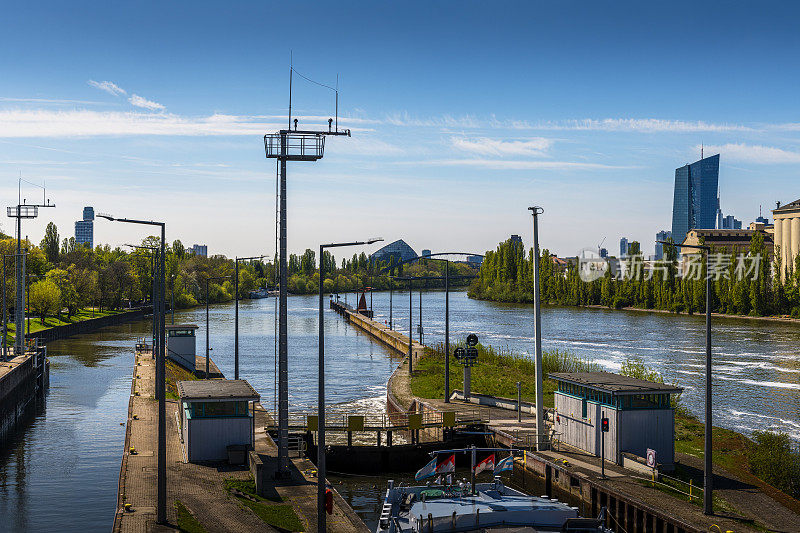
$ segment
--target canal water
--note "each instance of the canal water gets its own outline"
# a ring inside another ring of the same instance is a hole
[[[44,405],[14,438],[0,447],[0,531],[103,531],[112,527],[132,368],[132,349],[135,338],[148,334],[149,320],[115,327],[49,344],[51,386]],[[714,319],[715,424],[746,432],[756,429],[782,430],[800,442],[800,325],[735,319]],[[543,307],[543,347],[567,349],[616,371],[627,357],[639,357],[685,388],[684,400],[691,411],[702,417],[704,318],[608,310]],[[385,382],[400,360],[326,308],[325,319],[328,402],[351,408],[381,411],[385,404]],[[483,343],[527,353],[532,350],[532,306],[471,301],[462,290],[450,293],[451,339],[460,340],[475,332]],[[262,404],[271,410],[274,392],[274,299],[243,301],[240,310],[240,376],[249,380],[262,395]],[[293,410],[315,409],[317,365],[317,298],[313,296],[289,297],[290,401]],[[233,316],[231,303],[211,307],[209,339],[212,357],[225,375],[233,378]],[[368,517],[383,491],[381,479],[335,479],[355,508]],[[444,340],[444,292],[424,292],[422,319],[426,345]],[[205,351],[205,308],[176,313],[176,323],[198,323],[198,354]],[[408,330],[408,293],[393,293],[392,324],[406,334]],[[376,320],[389,320],[389,293],[377,293],[371,298]],[[419,295],[413,294],[414,324],[419,318]]]

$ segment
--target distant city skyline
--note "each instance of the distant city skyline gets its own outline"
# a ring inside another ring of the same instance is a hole
[[[726,210],[747,224],[778,199],[800,196],[800,111],[795,92],[800,74],[789,68],[800,40],[793,23],[799,13],[794,5],[729,6],[714,12],[714,24],[696,14],[695,4],[586,6],[577,11],[557,4],[515,4],[514,9],[492,10],[481,4],[462,3],[454,20],[452,6],[423,3],[400,6],[319,4],[312,18],[298,20],[291,5],[238,5],[227,7],[222,24],[216,3],[191,3],[80,6],[45,2],[14,5],[0,21],[0,45],[13,52],[0,57],[0,194],[14,206],[18,176],[47,186],[48,196],[58,207],[25,224],[24,231],[37,243],[50,220],[68,237],[83,205],[119,216],[165,220],[168,241],[203,242],[224,255],[274,254],[274,162],[265,161],[261,136],[287,125],[289,52],[299,73],[331,86],[339,79],[339,127],[353,128],[353,138],[328,140],[323,161],[288,166],[288,246],[292,254],[336,240],[383,236],[388,243],[401,238],[416,249],[486,251],[515,233],[531,246],[530,204],[545,207],[540,222],[540,244],[563,257],[625,235],[651,253],[653,236],[671,223],[674,170],[706,153],[721,153],[721,192]],[[325,127],[335,108],[331,91],[295,78],[293,108],[301,126]],[[99,222],[94,225],[94,242],[116,246],[148,236],[144,228]],[[684,75],[691,57],[713,67],[704,78],[688,84]],[[296,38],[297,33],[329,37],[324,48]],[[271,44],[265,54],[264,23],[268,19]],[[32,198],[41,191],[26,185],[22,195]],[[14,232],[8,219],[1,230]]]

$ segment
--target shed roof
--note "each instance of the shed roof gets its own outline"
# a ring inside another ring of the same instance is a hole
[[[208,399],[231,400],[235,399],[242,400],[259,400],[260,396],[246,380],[202,380],[180,381],[176,383],[179,397],[184,400],[197,400]]]
[[[553,379],[616,394],[672,393],[681,393],[683,389],[675,386],[644,380],[607,372],[564,372],[562,373],[550,373],[549,377]]]
[[[168,330],[195,329],[199,329],[199,326],[195,324],[174,324],[169,325],[165,325],[165,329]]]

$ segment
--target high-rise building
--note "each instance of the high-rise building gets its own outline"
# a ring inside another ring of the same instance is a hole
[[[510,239],[513,245],[513,243],[518,243],[522,244],[523,241],[522,240],[521,236],[516,234],[512,234],[510,238]]]
[[[663,259],[663,245],[660,241],[667,241],[672,235],[671,231],[666,230],[662,230],[656,234],[656,238],[654,259],[658,261]]]
[[[742,229],[742,222],[734,217],[733,215],[728,215],[723,217],[721,227],[717,229]]]
[[[679,244],[683,242],[687,232],[691,229],[713,229],[717,226],[719,207],[718,185],[719,171],[719,153],[676,169],[675,174],[672,227],[672,236],[675,242]]]
[[[628,251],[629,243],[627,238],[623,236],[620,240],[620,257],[624,257],[628,255]]]
[[[190,249],[190,250],[193,254],[198,256],[207,257],[207,245],[194,244]]]
[[[86,206],[83,210],[83,219],[75,222],[75,238],[76,244],[88,246],[90,249],[93,248],[93,231],[94,211],[93,207]]]

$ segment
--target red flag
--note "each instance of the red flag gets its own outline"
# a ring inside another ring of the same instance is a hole
[[[438,474],[442,473],[455,472],[455,454],[452,454],[449,458],[442,462],[437,465],[436,472]]]
[[[475,466],[475,473],[476,475],[482,472],[487,470],[494,471],[495,465],[495,455],[491,454]]]

